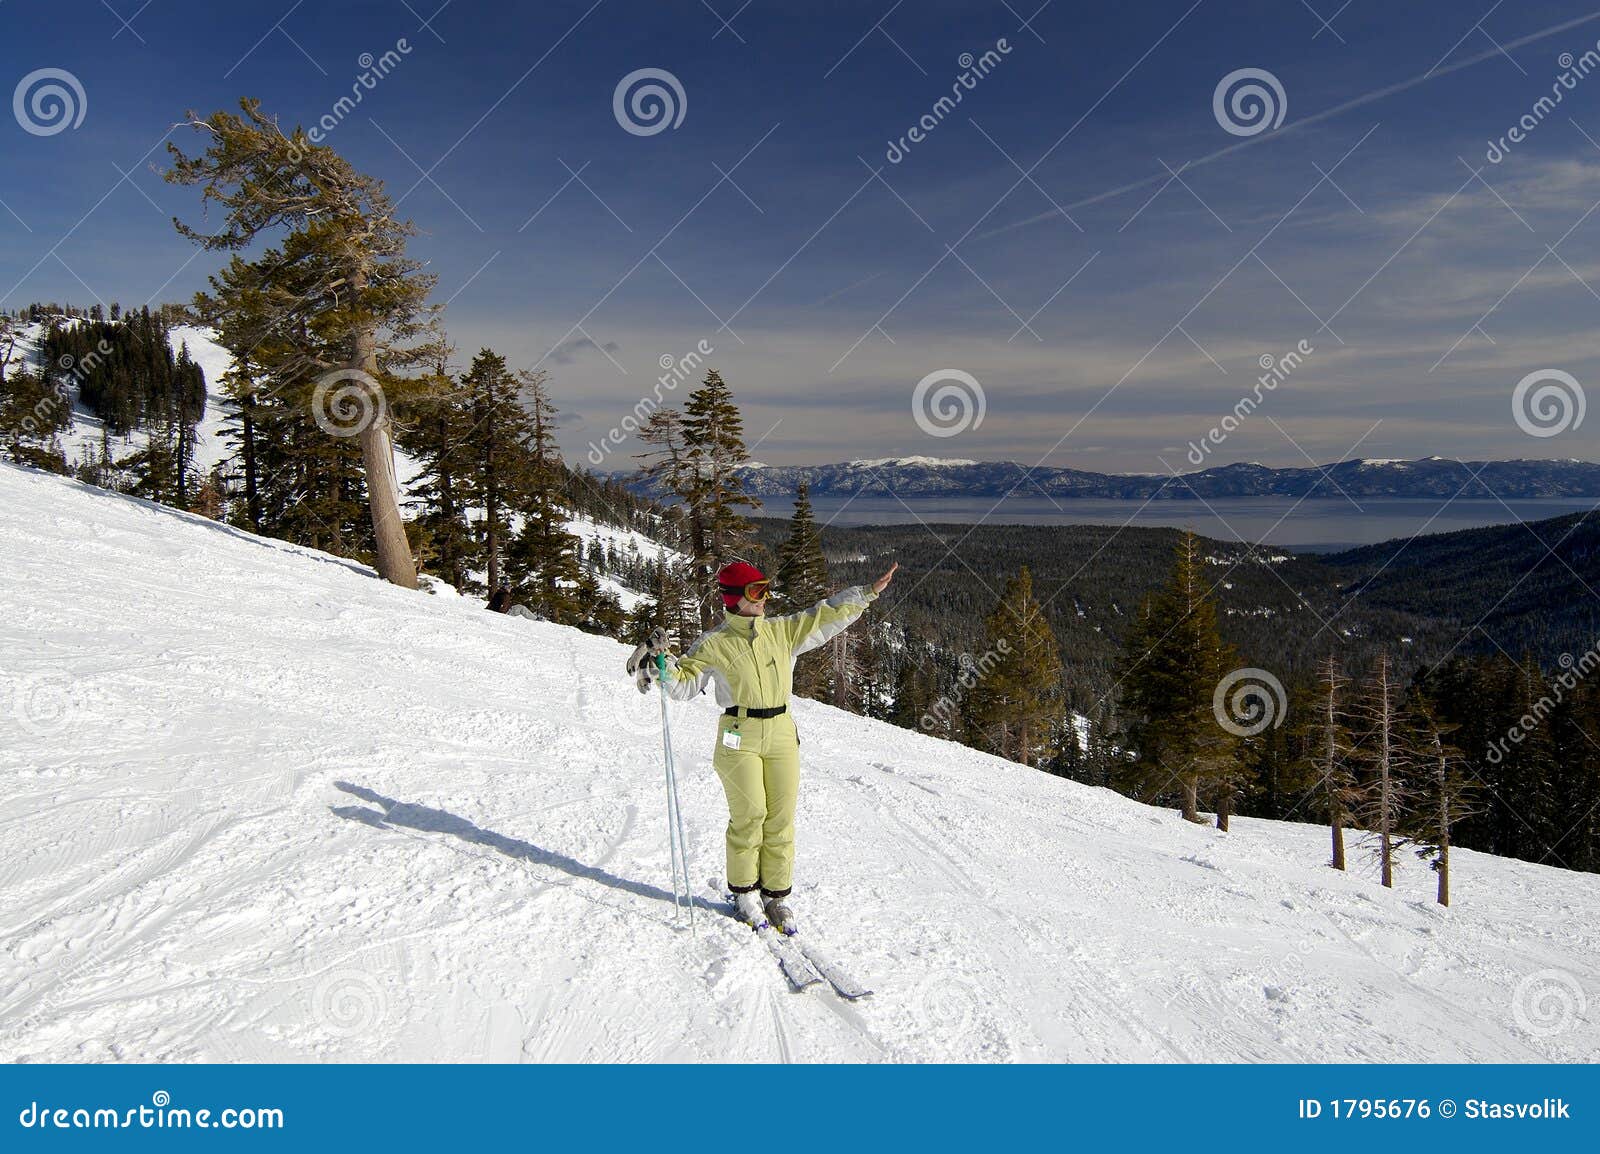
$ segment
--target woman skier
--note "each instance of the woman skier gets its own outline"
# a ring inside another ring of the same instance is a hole
[[[656,629],[628,663],[642,694],[650,692],[659,676],[656,656],[665,655],[664,691],[675,700],[691,700],[713,684],[717,704],[723,708],[712,763],[724,787],[730,815],[726,833],[726,880],[740,918],[759,930],[770,925],[789,935],[799,930],[794,915],[785,900],[791,893],[795,818],[799,773],[799,738],[788,707],[795,658],[826,643],[854,621],[891,582],[897,563],[870,586],[852,586],[802,612],[768,619],[764,614],[771,583],[755,566],[741,561],[724,566],[716,575],[725,610],[724,622],[702,635],[680,659],[669,654],[665,629]]]

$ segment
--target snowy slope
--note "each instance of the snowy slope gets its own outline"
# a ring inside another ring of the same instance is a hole
[[[233,355],[215,340],[215,331],[201,326],[179,325],[170,328],[167,340],[175,356],[186,344],[191,358],[200,366],[206,379],[207,395],[206,408],[196,427],[194,467],[202,475],[206,475],[231,454],[231,447],[223,424],[234,407],[222,388],[222,377],[233,365]],[[60,438],[69,467],[78,465],[86,450],[96,451],[102,440],[104,423],[80,406],[73,395],[73,428]],[[46,322],[38,321],[17,326],[16,351],[8,371],[14,372],[24,364],[37,368],[40,360],[40,344],[47,328]],[[417,463],[404,453],[396,451],[396,472],[403,492],[408,491],[420,471]],[[143,446],[148,438],[140,431],[113,441],[113,454],[120,458]],[[63,325],[72,326],[77,321],[64,318]]]
[[[230,403],[221,390],[221,377],[232,365],[232,355],[214,341],[211,330],[186,325],[173,327],[169,333],[169,343],[175,355],[186,344],[191,357],[203,370],[207,386],[206,410],[196,428],[195,467],[201,474],[207,474],[228,455],[229,449],[222,428]],[[77,465],[85,449],[96,450],[102,440],[103,422],[79,406],[74,395],[73,428],[61,437],[61,442],[69,465]],[[40,344],[45,334],[46,322],[38,321],[17,326],[17,344],[11,372],[25,363],[36,368],[40,359]],[[119,456],[128,454],[145,443],[145,434],[137,433],[113,441],[113,452]],[[62,323],[69,328],[75,321],[67,320]]]
[[[797,907],[816,934],[876,985],[875,997],[850,1005],[818,990],[791,995],[758,938],[706,911],[696,937],[673,923],[655,705],[621,677],[623,646],[560,627],[490,615],[464,601],[386,587],[358,566],[62,480],[0,465],[0,1060],[705,1060],[936,1059],[1494,1061],[1593,1059],[1600,1050],[1600,878],[1460,852],[1453,910],[1431,906],[1431,876],[1408,860],[1396,891],[1326,869],[1320,828],[1241,820],[1230,835],[946,743],[800,702],[804,760]],[[715,710],[703,700],[674,710],[694,877],[718,874],[724,801],[707,764]]]
[[[632,560],[654,562],[664,559],[670,564],[677,565],[687,561],[686,555],[636,530],[599,522],[587,516],[570,517],[565,524],[565,531],[581,541],[586,555],[596,544],[603,544],[607,550]],[[610,575],[599,575],[597,579],[600,588],[616,597],[623,610],[630,613],[650,598]]]

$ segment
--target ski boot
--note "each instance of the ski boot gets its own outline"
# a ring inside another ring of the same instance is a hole
[[[770,897],[764,901],[764,910],[766,921],[784,935],[791,936],[797,933],[799,928],[795,916],[783,897]]]
[[[755,890],[733,894],[733,900],[736,916],[742,921],[748,924],[755,930],[767,928],[769,921],[760,896]]]

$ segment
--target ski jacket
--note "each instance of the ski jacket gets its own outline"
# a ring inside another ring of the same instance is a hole
[[[746,617],[728,611],[722,624],[703,634],[681,658],[667,657],[664,688],[670,698],[690,700],[712,685],[717,704],[724,709],[735,706],[764,710],[789,703],[795,658],[826,643],[853,622],[878,595],[868,586],[854,586],[801,612],[779,617]]]

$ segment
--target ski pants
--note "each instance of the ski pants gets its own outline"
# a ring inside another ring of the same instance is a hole
[[[799,738],[790,712],[768,719],[721,716],[713,764],[725,790],[730,816],[726,832],[726,880],[734,892],[760,889],[768,896],[786,896],[791,889],[794,854],[794,830],[799,773]],[[739,749],[728,748],[723,735],[730,732],[739,734]]]

